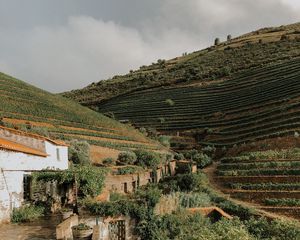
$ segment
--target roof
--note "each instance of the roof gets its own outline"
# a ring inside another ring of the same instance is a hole
[[[50,142],[58,146],[68,146],[67,144],[62,141],[58,140],[54,140],[40,135],[26,132],[18,130],[12,128],[8,128],[6,127],[0,126],[0,129],[3,129],[14,133],[19,135],[31,137],[37,139],[38,139]]]
[[[215,206],[211,207],[207,207],[191,208],[187,209],[188,212],[195,213],[199,213],[206,216],[210,215],[212,212],[216,211],[223,217],[228,219],[232,219],[232,216],[231,216],[225,212],[221,209],[217,207],[213,207]]]
[[[44,157],[47,157],[48,155],[46,153],[33,148],[31,148],[27,146],[14,142],[4,139],[0,138],[0,149],[3,149],[13,151],[20,152],[33,155]]]

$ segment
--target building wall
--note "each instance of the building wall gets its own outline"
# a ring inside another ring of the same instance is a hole
[[[0,222],[9,221],[12,209],[20,207],[23,201],[23,184],[24,174],[30,174],[31,171],[36,171],[46,169],[55,169],[64,170],[68,168],[68,152],[67,147],[54,145],[48,142],[45,142],[46,153],[50,156],[44,157],[36,156],[18,152],[6,151],[1,149],[0,152]],[[59,150],[60,160],[57,159],[57,148]]]
[[[45,151],[45,147],[44,140],[40,139],[38,139],[27,136],[14,133],[13,132],[6,129],[0,128],[0,137],[4,139],[22,144],[29,147],[37,149],[41,151]]]
[[[46,151],[49,156],[45,157],[31,155],[23,153],[10,151],[0,150],[0,168],[5,170],[22,171],[32,171],[46,169],[46,168],[51,169],[57,169],[64,170],[68,168],[68,152],[67,147],[59,146],[54,145],[46,141],[45,148],[46,146]],[[57,159],[56,149],[59,149],[60,155],[60,160]]]
[[[10,215],[13,208],[17,208],[20,207],[23,201],[23,177],[24,173],[23,171],[17,172],[6,172],[0,169],[0,223],[2,222],[9,221],[10,219]]]

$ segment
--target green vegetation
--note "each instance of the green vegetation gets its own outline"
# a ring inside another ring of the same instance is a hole
[[[92,84],[81,90],[75,90],[62,94],[65,96],[73,99],[85,105],[93,107],[98,106],[100,102],[114,97],[135,91],[144,89],[194,81],[199,82],[205,82],[214,80],[226,76],[223,69],[225,61],[231,75],[232,75],[244,69],[250,69],[279,62],[286,59],[290,59],[299,55],[299,46],[296,37],[292,37],[287,41],[279,41],[283,31],[288,35],[293,34],[293,31],[299,30],[299,24],[286,26],[283,30],[282,28],[262,29],[252,33],[233,39],[229,42],[220,44],[216,47],[212,47],[189,54],[184,54],[180,57],[166,61],[161,60],[149,66],[143,66],[138,70],[123,76],[116,76],[111,79]],[[269,36],[274,40],[266,44],[259,43],[259,39]],[[165,96],[164,102],[168,99],[172,99],[177,105],[177,101],[172,97]],[[274,36],[274,32],[279,32]],[[252,41],[252,45],[247,43]],[[279,54],[277,49],[281,49]]]
[[[105,177],[107,170],[102,168],[90,166],[89,164],[85,166],[74,166],[70,167],[70,169],[62,171],[47,171],[47,170],[40,172],[33,173],[33,176],[36,181],[46,182],[55,180],[60,184],[76,184],[78,188],[84,197],[95,197],[101,193],[104,183]]]
[[[133,174],[139,172],[140,172],[144,169],[142,167],[136,166],[127,166],[125,167],[120,168],[117,170],[117,174],[120,175]]]
[[[76,139],[80,141],[86,141],[91,144],[95,144],[101,146],[126,150],[130,148],[146,147],[159,148],[163,148],[160,144],[149,140],[140,133],[129,126],[122,125],[116,121],[102,115],[62,97],[46,92],[0,72],[0,90],[1,94],[0,113],[1,125],[20,129],[20,130],[38,134],[56,139],[69,140]],[[118,140],[125,140],[130,142],[126,145]]]
[[[132,152],[126,151],[128,152],[123,152],[119,153],[118,157],[118,161],[122,163],[123,164],[128,164],[133,165],[137,161],[137,157],[135,153],[133,152]]]
[[[142,150],[136,150],[135,153],[137,157],[137,165],[144,167],[156,168],[162,161],[159,154],[152,152],[150,152]]]
[[[68,159],[70,160],[75,164],[87,165],[90,164],[90,145],[85,141],[79,141],[75,139],[69,142],[70,145],[68,149]]]
[[[281,199],[274,198],[268,199],[270,198],[266,199],[265,199],[264,203],[269,206],[285,206],[296,207],[300,207],[300,199],[289,198],[285,198]]]
[[[222,179],[222,184],[225,188],[229,188],[226,191],[232,195],[230,196],[252,201],[260,205],[264,209],[268,210],[292,217],[298,218],[298,210],[293,208],[300,206],[298,195],[300,191],[300,184],[299,180],[300,173],[299,148],[289,148],[291,149],[271,150],[255,152],[242,152],[239,156],[223,158],[217,169],[217,173]],[[274,206],[274,208],[269,208],[270,206]],[[284,212],[282,211],[282,207],[284,207]]]
[[[14,224],[15,223],[27,222],[35,220],[44,215],[44,213],[45,209],[43,208],[44,207],[31,205],[32,206],[23,206],[19,208],[14,208],[11,216],[11,220]]]

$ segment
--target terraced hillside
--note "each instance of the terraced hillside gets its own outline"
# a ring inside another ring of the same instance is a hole
[[[132,128],[121,124],[120,123],[64,98],[54,95],[25,83],[0,72],[0,93],[1,97],[0,106],[0,115],[2,123],[8,126],[15,127],[28,131],[49,135],[54,138],[66,140],[75,138],[76,139],[87,140],[92,145],[92,154],[95,161],[104,157],[117,155],[120,150],[136,148],[143,148],[151,150],[157,150],[164,149],[159,144],[148,139],[140,133]]]
[[[287,135],[293,135],[300,130],[300,114],[299,110],[300,102],[300,57],[274,65],[257,68],[240,73],[225,81],[211,84],[206,86],[191,86],[162,88],[136,92],[115,98],[99,106],[102,112],[110,112],[118,119],[128,120],[139,127],[153,127],[161,131],[173,132],[180,131],[193,131],[198,141],[218,145],[232,145],[272,137]]]
[[[300,219],[300,149],[291,149],[289,150],[259,152],[245,153],[241,156],[235,157],[224,158],[218,166],[216,174],[216,181],[222,185],[223,192],[230,195],[232,197],[242,199],[242,200],[258,204],[258,208],[269,211],[293,217]]]
[[[101,81],[90,85],[82,89],[64,93],[63,95],[69,98],[73,99],[82,104],[88,106],[97,110],[100,103],[111,98],[140,90],[163,86],[193,84],[205,84],[217,81],[225,80],[246,69],[250,69],[270,65],[299,56],[300,52],[299,44],[300,36],[300,22],[292,25],[261,29],[226,41],[214,46],[188,54],[184,53],[183,56],[168,60],[159,60],[155,63],[149,66],[143,66],[138,70],[131,70],[128,74],[121,76],[115,76],[111,79]]]

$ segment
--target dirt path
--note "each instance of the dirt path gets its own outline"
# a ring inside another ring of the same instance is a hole
[[[228,200],[229,200],[235,203],[246,207],[255,209],[259,215],[269,218],[274,219],[286,219],[295,220],[295,218],[285,216],[274,213],[260,209],[262,206],[258,204],[246,202],[233,198],[231,198],[230,194],[225,194],[226,190],[222,185],[222,184],[217,181],[216,182],[215,173],[216,169],[219,163],[215,162],[213,164],[203,170],[203,171],[207,176],[209,180],[210,186],[219,194]]]

